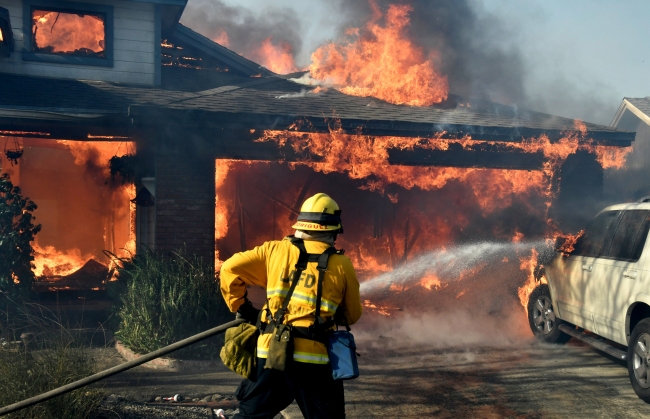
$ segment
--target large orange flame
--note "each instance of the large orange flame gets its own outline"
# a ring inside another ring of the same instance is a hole
[[[272,37],[270,37],[264,40],[259,50],[254,55],[264,67],[278,74],[286,74],[298,71],[297,67],[294,60],[294,54],[292,46],[286,42],[274,43]]]
[[[338,43],[329,43],[321,47],[312,54],[310,67],[311,77],[332,85],[347,94],[358,96],[372,96],[396,104],[404,104],[418,106],[427,106],[444,101],[448,95],[448,85],[447,78],[439,73],[434,66],[435,57],[425,57],[424,52],[412,43],[406,33],[410,21],[409,17],[412,7],[404,5],[391,5],[384,16],[375,2],[371,1],[374,12],[373,17],[363,30],[355,29],[347,30],[348,38]]]
[[[105,49],[105,23],[99,15],[58,12],[43,10],[33,10],[33,34],[35,42],[35,48],[39,51],[46,51],[54,53],[71,53],[87,55],[98,55],[103,56]]]

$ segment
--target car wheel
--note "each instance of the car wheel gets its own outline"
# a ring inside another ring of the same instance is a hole
[[[628,371],[632,386],[638,397],[650,404],[650,319],[643,319],[635,327],[630,338],[627,354]]]
[[[538,339],[548,343],[566,343],[571,337],[559,330],[559,326],[564,322],[556,317],[553,302],[552,303],[549,287],[545,284],[541,284],[533,290],[529,297],[528,306],[527,308],[530,327],[533,333]]]

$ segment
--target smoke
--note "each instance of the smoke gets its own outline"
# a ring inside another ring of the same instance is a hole
[[[361,284],[362,299],[370,299],[377,307],[370,307],[370,312],[364,314],[363,321],[358,325],[360,341],[395,349],[412,345],[425,345],[433,348],[484,346],[507,346],[530,341],[532,337],[525,312],[517,296],[517,289],[528,274],[521,269],[520,259],[530,254],[533,248],[546,254],[549,250],[542,241],[521,243],[497,243],[487,242],[455,246],[424,253],[390,272],[382,274]],[[433,282],[423,285],[423,278],[435,278]]]
[[[524,71],[521,53],[515,48],[504,48],[499,41],[509,36],[506,26],[495,17],[478,11],[478,5],[467,0],[412,0],[405,3],[412,7],[410,33],[411,39],[430,54],[437,55],[437,61],[443,74],[447,75],[451,93],[465,97],[489,100],[501,103],[519,103],[524,97]],[[372,4],[367,0],[347,0],[340,3],[341,13],[346,19],[341,25],[341,32],[350,27],[358,27],[360,22],[368,21],[373,13]],[[376,4],[385,11],[390,4],[399,3],[393,0],[377,0]]]
[[[552,27],[545,24],[543,12],[530,5],[516,11],[497,2],[485,2],[474,0],[375,0],[378,7],[385,12],[390,4],[403,3],[412,6],[410,36],[437,63],[441,73],[449,77],[450,93],[466,98],[491,101],[533,110],[608,125],[623,95],[607,83],[598,80],[585,68],[584,74],[567,73],[566,64],[578,60],[571,48],[578,48],[558,35],[553,39]],[[331,37],[335,40],[350,28],[363,28],[364,23],[370,20],[373,10],[369,0],[340,0],[324,6],[322,0],[311,0],[309,4],[286,7],[275,6],[271,8],[264,3],[252,0],[247,3],[266,7],[260,15],[244,7],[227,5],[223,0],[191,0],[182,18],[183,23],[255,61],[264,63],[265,57],[260,47],[268,39],[282,51],[289,51],[302,67],[306,66],[308,54]],[[326,10],[333,16],[326,20],[319,15]],[[542,45],[538,40],[541,36],[549,40]],[[313,13],[305,15],[311,9]]]
[[[238,6],[230,6],[219,0],[193,0],[188,3],[180,22],[211,39],[257,62],[264,64],[261,48],[265,41],[269,39],[273,45],[277,45],[287,49],[294,55],[299,53],[302,46],[301,31],[301,23],[294,11],[286,8],[275,8],[266,10],[263,15],[258,16],[249,9]]]

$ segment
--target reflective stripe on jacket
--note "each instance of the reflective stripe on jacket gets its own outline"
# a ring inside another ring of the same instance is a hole
[[[281,307],[290,286],[291,277],[299,256],[299,249],[286,239],[281,241],[270,241],[249,251],[237,253],[222,264],[220,276],[222,294],[230,310],[235,313],[244,301],[247,285],[263,286],[267,291],[268,306],[273,314]],[[362,312],[358,281],[350,259],[343,255],[334,254],[330,256],[327,270],[323,284],[321,307],[321,318],[330,318],[339,309],[350,324],[357,322]],[[288,306],[283,322],[300,327],[309,327],[314,323],[315,315],[318,272],[316,263],[309,263],[303,272]],[[329,362],[326,348],[324,344],[309,339],[295,338],[293,360],[300,362],[325,364]],[[322,254],[330,245],[326,243],[314,241],[304,241],[307,253]],[[258,357],[266,358],[272,334],[263,334],[258,339]],[[261,320],[266,321],[265,313]]]

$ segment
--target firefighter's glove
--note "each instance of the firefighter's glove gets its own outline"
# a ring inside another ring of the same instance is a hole
[[[237,312],[237,318],[242,318],[248,322],[252,324],[256,324],[260,311],[260,310],[255,308],[249,300],[245,300],[245,301],[240,307]]]

